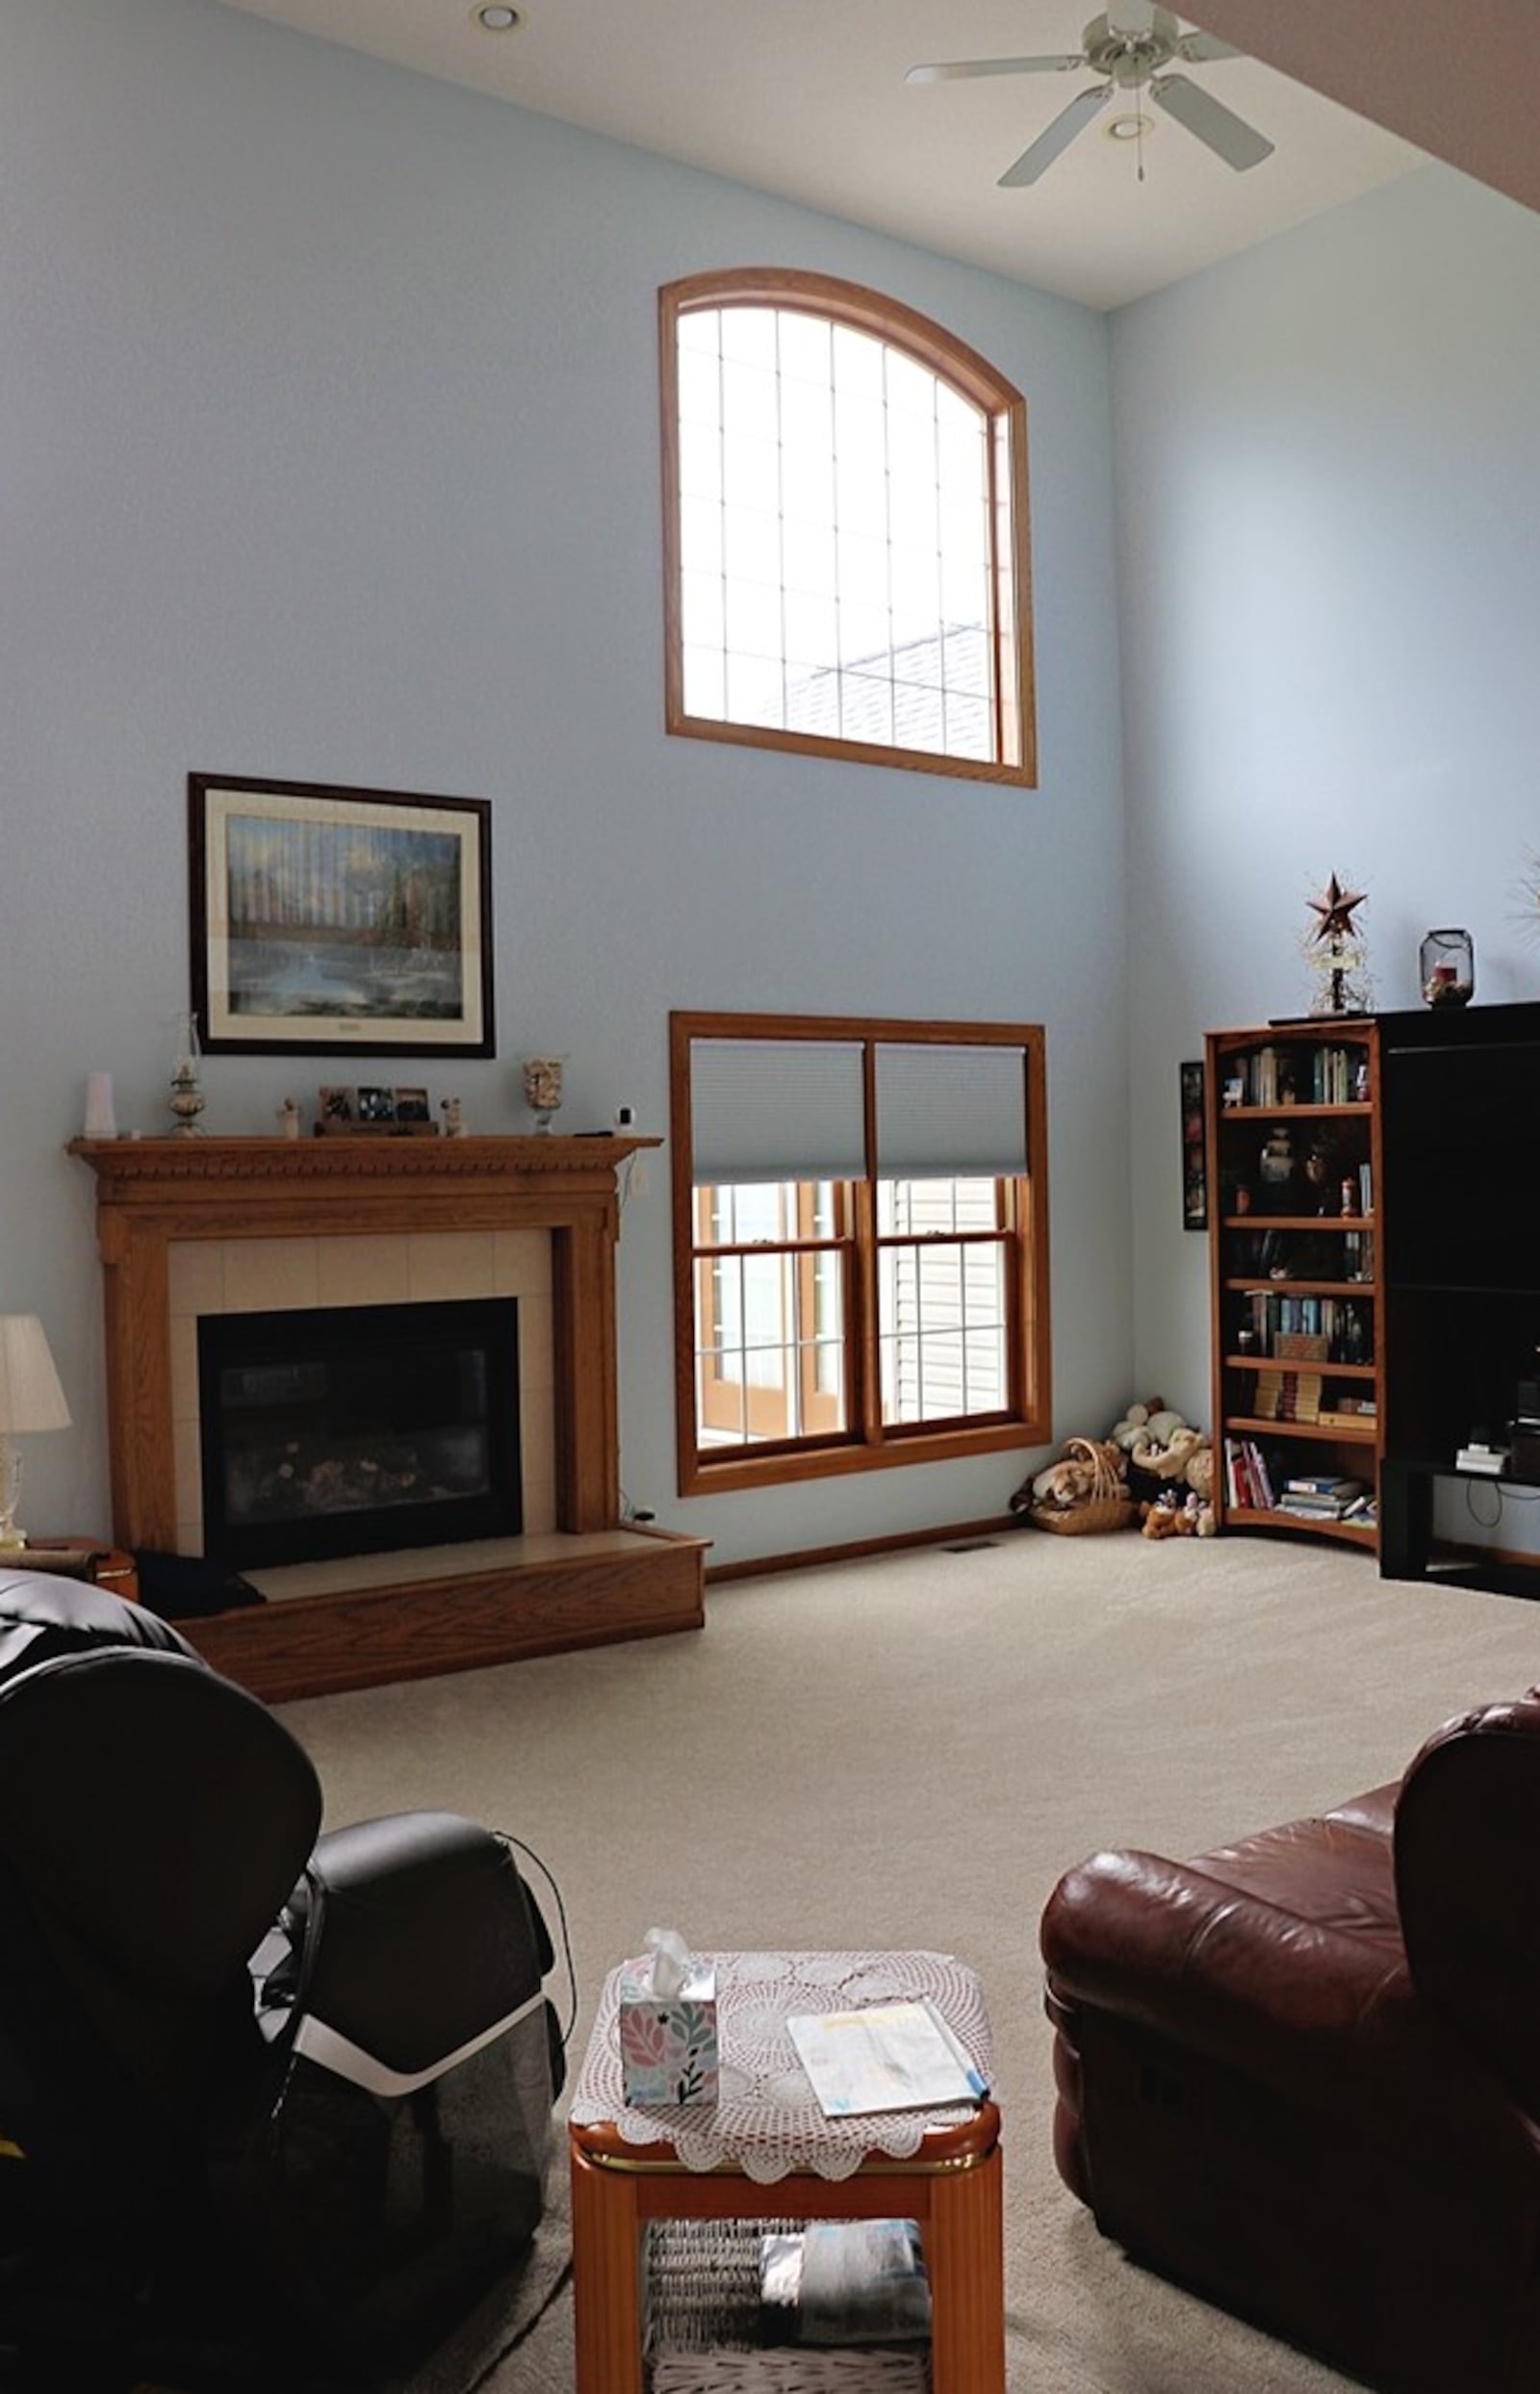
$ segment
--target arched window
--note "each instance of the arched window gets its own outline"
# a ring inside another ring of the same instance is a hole
[[[928,319],[860,285],[769,268],[700,274],[660,292],[666,584],[666,722],[671,733],[1031,785],[1037,781],[1030,628],[1024,401],[980,356]]]

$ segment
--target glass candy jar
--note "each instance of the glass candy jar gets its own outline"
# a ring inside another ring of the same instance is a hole
[[[1422,940],[1420,950],[1420,982],[1424,999],[1431,1006],[1459,1006],[1468,1003],[1474,994],[1474,943],[1470,933],[1462,928],[1451,927],[1428,930]]]

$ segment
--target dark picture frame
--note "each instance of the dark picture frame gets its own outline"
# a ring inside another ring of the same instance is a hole
[[[206,1053],[494,1056],[496,1052],[491,900],[491,810],[490,801],[225,775],[191,774],[188,781],[192,995]]]
[[[1205,1066],[1201,1060],[1185,1061],[1179,1066],[1180,1081],[1183,1228],[1194,1231],[1205,1231],[1209,1225],[1205,1118]]]

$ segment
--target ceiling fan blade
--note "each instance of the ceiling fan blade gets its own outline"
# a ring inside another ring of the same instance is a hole
[[[1153,100],[1236,171],[1245,171],[1270,155],[1275,145],[1201,88],[1182,76],[1154,77],[1148,88]]]
[[[1245,55],[1239,47],[1209,33],[1199,31],[1183,36],[1177,45],[1177,54],[1184,62],[1202,64],[1237,59]]]
[[[919,64],[911,67],[903,78],[907,84],[926,84],[988,76],[1010,75],[1022,73],[1072,71],[1088,64],[1083,53],[1016,58],[1004,58]]]
[[[1000,188],[1018,188],[1035,183],[1111,96],[1114,86],[1109,83],[1082,91],[997,181]]]

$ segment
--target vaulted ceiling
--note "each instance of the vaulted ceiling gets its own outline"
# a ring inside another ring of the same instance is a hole
[[[999,177],[1097,76],[1091,67],[909,85],[906,70],[919,63],[1082,52],[1094,0],[523,0],[492,13],[517,20],[508,31],[488,31],[472,0],[219,0],[221,4],[564,120],[1100,307],[1112,307],[1264,240],[1438,156],[1532,207],[1540,207],[1540,0],[1196,0],[1180,22],[1218,34],[1245,54],[1193,68],[1190,81],[1257,127],[1275,146],[1259,166],[1238,173],[1159,108],[1142,109],[1138,141],[1108,140],[1115,115],[1128,126],[1127,94],[1092,117],[1031,188],[1001,188]]]
[[[223,0],[221,4],[505,100],[1102,308],[1117,305],[1273,235],[1422,164],[1421,150],[1249,56],[1194,66],[1190,80],[1275,144],[1262,164],[1238,173],[1159,107],[1142,106],[1139,141],[1109,139],[1112,121],[1133,116],[1127,92],[1097,115],[1031,188],[1001,188],[999,178],[1079,93],[1099,84],[1094,67],[909,85],[910,66],[938,61],[1081,53],[1094,0],[517,0],[513,30],[487,32],[472,0]]]

